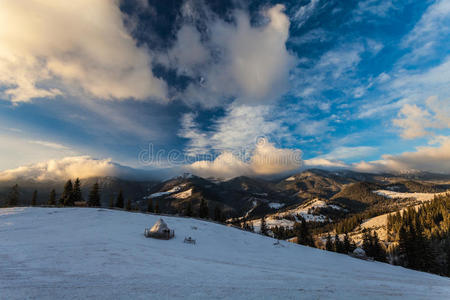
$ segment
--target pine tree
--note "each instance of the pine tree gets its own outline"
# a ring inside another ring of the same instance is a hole
[[[189,201],[187,205],[187,206],[186,210],[185,215],[191,217],[193,214],[192,205],[192,201]]]
[[[363,241],[362,248],[365,252],[368,257],[373,257],[372,246],[371,240],[371,236],[370,232],[366,229],[364,229],[363,234]]]
[[[54,206],[55,204],[56,206],[56,194],[55,189],[52,189],[50,193],[49,199],[48,201],[48,205]]]
[[[202,218],[208,218],[209,212],[208,206],[207,202],[203,199],[202,199],[200,204],[199,211],[199,217]]]
[[[216,205],[214,209],[214,221],[221,222],[222,220],[222,213],[220,208],[219,205]]]
[[[15,184],[11,189],[11,190],[8,196],[8,206],[13,207],[13,206],[17,206],[19,202],[19,188],[18,184]]]
[[[154,211],[157,215],[158,214],[160,213],[159,202],[160,201],[156,201]]]
[[[126,210],[129,211],[131,210],[131,201],[129,198],[126,203]]]
[[[343,244],[345,253],[349,253],[353,251],[351,248],[352,248],[352,247],[349,237],[347,233],[345,233]]]
[[[118,208],[122,208],[123,210],[124,206],[124,199],[122,190],[120,190],[118,196],[117,195],[116,206]]]
[[[339,234],[335,234],[334,241],[334,248],[335,252],[341,253],[345,253],[345,250],[343,242],[340,239],[338,235]]]
[[[386,254],[380,243],[380,242],[377,234],[375,230],[371,236],[371,246],[372,256],[375,260],[383,262],[386,262]]]
[[[294,226],[294,232],[296,233],[297,239],[297,243],[300,244],[314,247],[314,241],[308,227],[308,225],[305,219],[301,217],[301,221],[299,225],[299,223],[295,223]]]
[[[113,208],[114,206],[114,200],[113,196],[111,196],[109,202],[109,208]]]
[[[92,187],[90,192],[89,195],[88,202],[88,206],[95,207],[99,207],[101,206],[99,188],[99,184],[96,182]]]
[[[73,188],[73,200],[74,202],[78,202],[83,201],[83,199],[81,189],[81,184],[79,178],[77,178],[74,183]]]
[[[63,194],[61,196],[60,203],[65,206],[74,206],[73,192],[73,188],[72,181],[70,180],[68,180],[64,186]]]
[[[325,247],[327,251],[334,251],[334,245],[331,238],[330,234],[328,232],[326,239],[326,243]]]
[[[153,202],[151,198],[149,198],[147,208],[147,212],[153,213],[154,211],[153,206]]]
[[[31,206],[36,206],[37,204],[37,190],[34,190],[32,197],[31,204]]]
[[[265,217],[264,215],[261,219],[260,233],[263,235],[267,235],[268,232],[265,219]]]

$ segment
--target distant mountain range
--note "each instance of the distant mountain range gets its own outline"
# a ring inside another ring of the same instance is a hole
[[[90,189],[95,182],[99,183],[101,191],[102,206],[108,206],[111,200],[115,200],[121,189],[125,198],[130,200],[141,209],[145,209],[149,199],[158,204],[163,212],[175,214],[184,214],[190,202],[195,213],[203,199],[207,202],[211,215],[216,205],[228,217],[239,217],[254,218],[295,207],[313,199],[321,199],[329,203],[339,205],[349,212],[357,212],[366,209],[379,201],[381,196],[372,192],[379,189],[395,189],[401,192],[441,192],[450,188],[450,175],[435,174],[422,172],[418,173],[394,174],[369,174],[345,170],[341,171],[330,171],[319,169],[310,169],[287,177],[280,180],[269,180],[242,176],[225,181],[214,179],[206,179],[190,174],[184,174],[164,181],[148,180],[128,180],[115,177],[96,177],[81,180],[83,196],[87,198]],[[30,204],[33,191],[38,190],[38,204],[47,202],[51,190],[55,189],[58,195],[62,193],[64,181],[45,181],[19,180],[0,182],[0,205],[4,205],[10,188],[17,183],[20,190],[20,203],[25,206]]]

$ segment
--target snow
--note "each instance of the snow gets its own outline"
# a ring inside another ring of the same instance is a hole
[[[285,179],[285,181],[295,181],[296,180],[295,177],[291,176],[291,177]]]
[[[433,199],[435,195],[442,195],[446,193],[405,193],[397,192],[390,190],[377,190],[373,192],[379,195],[384,196],[388,198],[413,198],[419,201],[424,202],[429,201]]]
[[[290,209],[282,212],[278,212],[266,216],[266,224],[269,229],[276,226],[280,227],[281,226],[292,229],[295,223],[291,218],[293,218],[298,222],[300,221],[297,215],[299,215],[308,222],[326,222],[331,220],[327,217],[320,214],[313,214],[309,213],[309,209],[320,208],[331,208],[337,210],[346,210],[338,205],[328,204],[322,200],[316,198],[304,204],[302,204],[293,209]],[[247,221],[250,225],[251,223],[257,233],[258,231],[259,233],[261,220],[259,219]],[[269,203],[269,207],[275,208],[280,208],[284,206],[284,204],[276,203]],[[283,205],[278,207],[277,204]]]
[[[285,204],[281,203],[272,203],[274,202],[268,204],[270,208],[277,209],[279,209],[285,206]]]
[[[191,189],[175,194],[171,196],[172,198],[183,199],[190,198],[188,197],[192,196],[192,189],[193,191],[192,187]]]
[[[147,198],[155,198],[167,195],[171,195],[172,194],[180,191],[185,185],[183,183],[182,185],[176,186],[169,190],[164,192],[160,192],[154,193],[146,197]]]
[[[144,238],[143,231],[155,223],[161,216],[113,210],[88,208],[18,208],[14,209],[0,209],[0,299],[165,299],[303,299],[447,299],[450,292],[450,279],[377,262],[370,262],[343,255],[281,241],[279,246],[273,246],[273,239],[214,223],[187,218],[162,216],[164,220],[175,232],[175,238],[170,241]],[[190,236],[197,241],[196,245],[183,243],[185,236]]]

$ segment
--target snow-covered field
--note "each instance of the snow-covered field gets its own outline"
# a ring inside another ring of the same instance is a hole
[[[390,198],[413,198],[417,200],[418,201],[424,202],[431,201],[434,197],[436,195],[444,195],[445,193],[446,192],[440,193],[405,193],[397,192],[389,190],[378,190],[373,192],[376,193],[376,194]]]
[[[144,227],[152,227],[159,216],[102,209],[82,208],[15,208],[11,209],[0,209],[0,299],[170,299],[174,298],[193,299],[223,298],[228,299],[383,299],[391,298],[404,299],[447,299],[450,294],[450,279],[386,264],[355,259],[347,256],[284,242],[273,246],[273,239],[217,224],[187,218],[163,217],[169,227],[175,230],[176,237],[169,241],[148,239],[143,236]],[[198,241],[196,245],[182,243],[185,236],[191,236]]]

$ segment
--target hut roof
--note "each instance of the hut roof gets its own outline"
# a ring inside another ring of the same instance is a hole
[[[362,248],[358,247],[353,251],[353,254],[363,256],[367,255],[366,254],[365,252]]]
[[[170,230],[169,229],[167,225],[164,221],[163,219],[159,219],[153,226],[150,231],[150,232],[155,233],[162,233],[166,230]]]

